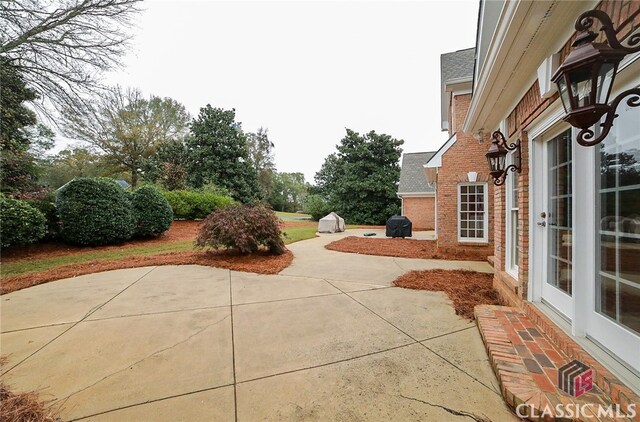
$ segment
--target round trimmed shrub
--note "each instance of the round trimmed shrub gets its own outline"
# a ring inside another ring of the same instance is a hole
[[[46,220],[46,231],[43,238],[45,241],[56,240],[60,235],[60,223],[55,204],[55,192],[51,192],[41,198],[35,199],[26,199],[27,203],[41,212],[44,216]]]
[[[7,198],[0,195],[0,242],[2,247],[8,247],[33,243],[43,238],[46,232],[46,218],[40,211],[30,205],[26,201]]]
[[[172,209],[168,202],[157,189],[151,186],[144,186],[133,192],[132,199],[133,210],[136,221],[136,235],[142,237],[157,236],[169,229],[173,219],[173,214]]]
[[[101,245],[120,242],[130,239],[135,232],[136,224],[133,213],[129,194],[112,179],[104,178],[78,178],[70,182],[59,191],[56,200],[56,205],[62,228],[61,234],[63,239],[71,243],[82,245]]]
[[[212,213],[202,222],[196,241],[197,247],[218,249],[222,247],[236,250],[244,254],[255,252],[262,246],[267,247],[271,253],[280,255],[286,250],[281,236],[280,221],[272,210],[263,204],[253,205],[246,205],[235,204],[217,210]]]

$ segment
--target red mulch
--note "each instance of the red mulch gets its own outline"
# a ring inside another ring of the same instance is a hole
[[[493,254],[492,248],[486,247],[452,247],[438,248],[435,240],[419,240],[395,238],[391,238],[379,239],[350,236],[330,243],[325,246],[329,250],[352,253],[385,256],[426,259],[466,260],[485,261],[487,257]]]
[[[412,289],[435,291],[444,291],[452,301],[457,315],[473,320],[474,316],[473,312],[475,306],[482,304],[498,305],[502,304],[497,291],[493,289],[493,274],[489,274],[462,270],[427,270],[423,271],[412,271],[397,278],[394,282],[395,286]]]
[[[168,231],[162,235],[155,238],[141,239],[131,240],[117,245],[105,246],[76,246],[61,242],[46,242],[29,245],[22,247],[13,247],[2,251],[2,258],[4,262],[13,262],[35,258],[45,258],[69,255],[79,253],[114,250],[130,247],[142,246],[152,244],[164,243],[191,240],[195,240],[200,223],[200,221],[174,221]]]
[[[249,272],[263,274],[277,274],[291,264],[294,255],[288,251],[281,255],[273,255],[263,251],[249,255],[244,255],[226,251],[193,251],[162,254],[149,256],[134,256],[122,259],[109,261],[95,261],[69,265],[45,271],[29,273],[3,278],[0,287],[0,295],[51,281],[94,273],[119,269],[149,266],[168,265],[185,265],[194,264],[228,269],[236,271]]]

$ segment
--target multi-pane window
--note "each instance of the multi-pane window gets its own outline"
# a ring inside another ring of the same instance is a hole
[[[569,130],[550,140],[548,150],[549,169],[548,180],[549,185],[548,210],[547,216],[549,233],[548,240],[549,261],[547,282],[569,295],[572,295],[572,248],[573,244],[572,213],[572,154],[571,131]]]
[[[599,151],[597,174],[599,174],[599,204],[597,211],[599,226],[598,241],[600,252],[596,282],[596,308],[599,313],[606,316],[635,333],[640,335],[640,133],[638,129],[640,110],[628,107],[619,107],[619,115],[611,132],[598,147]]]
[[[507,187],[508,191],[506,213],[507,211],[508,226],[509,246],[508,257],[509,269],[517,273],[518,268],[519,256],[519,188],[518,173],[514,172],[510,172]],[[513,153],[510,158],[513,160]]]
[[[459,210],[458,227],[459,239],[463,241],[486,241],[487,237],[487,215],[486,211],[487,205],[486,184],[462,184],[458,186],[458,198]]]

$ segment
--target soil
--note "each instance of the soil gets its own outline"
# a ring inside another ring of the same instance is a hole
[[[379,239],[350,236],[330,243],[325,246],[329,250],[352,253],[385,256],[426,259],[466,260],[485,261],[487,257],[493,254],[493,249],[488,247],[455,247],[438,248],[435,240],[419,240],[395,238]]]
[[[45,271],[34,272],[3,278],[0,287],[0,295],[51,281],[88,274],[118,269],[162,265],[186,265],[193,264],[261,274],[277,274],[291,264],[294,255],[288,251],[281,255],[274,255],[264,251],[248,255],[225,251],[193,251],[162,254],[149,256],[135,256],[117,260],[105,261],[96,261],[69,265]]]
[[[412,271],[397,278],[394,282],[396,286],[410,289],[436,291],[443,291],[452,300],[456,314],[470,320],[474,320],[474,307],[481,304],[502,305],[498,293],[492,287],[493,274],[489,274],[462,270],[428,270],[424,271]]]

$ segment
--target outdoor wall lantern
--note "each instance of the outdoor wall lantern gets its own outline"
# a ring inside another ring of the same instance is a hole
[[[576,31],[581,31],[572,45],[573,49],[551,78],[557,85],[566,114],[563,120],[575,127],[581,129],[577,136],[577,142],[584,146],[592,146],[598,144],[607,136],[617,115],[615,112],[619,103],[626,97],[631,96],[627,101],[627,106],[636,107],[640,105],[640,87],[636,87],[621,93],[609,104],[609,98],[615,78],[619,63],[628,54],[640,51],[640,36],[640,32],[628,37],[628,46],[623,46],[617,38],[617,32],[610,18],[605,12],[598,10],[590,10],[580,15],[575,24]],[[590,30],[594,22],[594,18],[602,23],[600,31],[604,33],[608,44],[594,42],[598,35]],[[604,116],[606,116],[600,125],[602,129],[597,136],[592,128]],[[640,10],[630,17],[627,22],[640,12]]]
[[[514,143],[508,144],[503,134],[499,130],[492,133],[492,143],[489,149],[485,155],[487,158],[491,175],[494,180],[494,184],[497,186],[504,184],[508,170],[521,172],[521,155],[520,140],[518,140]],[[505,167],[506,163],[506,157],[509,151],[514,151],[515,157],[514,164]]]

